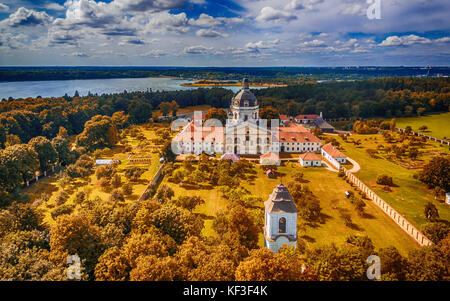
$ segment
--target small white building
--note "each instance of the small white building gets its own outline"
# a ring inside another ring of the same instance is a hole
[[[345,164],[347,160],[347,157],[334,146],[330,143],[328,143],[322,147],[321,152],[324,157],[331,162],[332,161],[331,158],[335,159],[338,162],[342,164]]]
[[[322,164],[321,158],[316,154],[315,153],[307,152],[308,153],[301,154],[299,157],[299,162],[301,165],[302,166],[321,166]]]
[[[286,186],[279,184],[273,191],[266,202],[264,203],[265,207],[265,225],[263,229],[264,233],[265,247],[275,252],[276,254],[283,244],[296,247],[297,245],[297,215],[298,211]]]
[[[120,164],[121,162],[120,160],[114,159],[97,159],[95,162],[95,164],[96,166],[105,165]]]
[[[446,200],[445,201],[447,205],[450,205],[450,192],[447,192],[446,195]]]

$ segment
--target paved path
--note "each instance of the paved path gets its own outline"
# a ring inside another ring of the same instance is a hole
[[[351,162],[353,165],[352,169],[348,170],[349,172],[354,173],[358,172],[361,168],[358,162],[357,162],[349,157],[347,157],[347,160]]]

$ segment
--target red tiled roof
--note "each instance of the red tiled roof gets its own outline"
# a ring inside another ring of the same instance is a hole
[[[279,141],[282,142],[303,142],[301,143],[308,142],[312,142],[319,143],[322,141],[312,134],[308,132],[285,132],[281,131],[280,133],[279,131]]]
[[[286,115],[280,115],[280,119],[283,120],[289,120],[290,118]]]
[[[346,155],[345,155],[341,152],[334,146],[330,143],[327,144],[322,147],[322,148],[324,151],[334,158],[346,158]]]
[[[317,154],[309,152],[302,154],[298,157],[300,158],[304,161],[321,161],[321,159]]]
[[[276,154],[272,152],[268,152],[268,153],[261,155],[260,158],[267,159],[279,160],[279,158],[278,154]]]
[[[295,123],[289,122],[291,123],[286,123],[287,126],[277,128],[281,132],[298,132],[309,133],[309,130],[303,126]]]
[[[298,115],[294,118],[297,119],[314,119],[319,117],[319,115],[318,115],[312,114],[314,115]]]

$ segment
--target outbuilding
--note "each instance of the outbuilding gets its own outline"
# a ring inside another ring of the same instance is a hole
[[[322,164],[321,159],[317,154],[309,152],[302,154],[299,157],[299,163],[303,166],[321,166]]]

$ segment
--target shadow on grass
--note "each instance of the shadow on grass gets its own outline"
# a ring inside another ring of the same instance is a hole
[[[305,240],[310,243],[312,243],[316,242],[316,239],[307,235],[303,235],[301,236],[300,237],[300,238]]]

